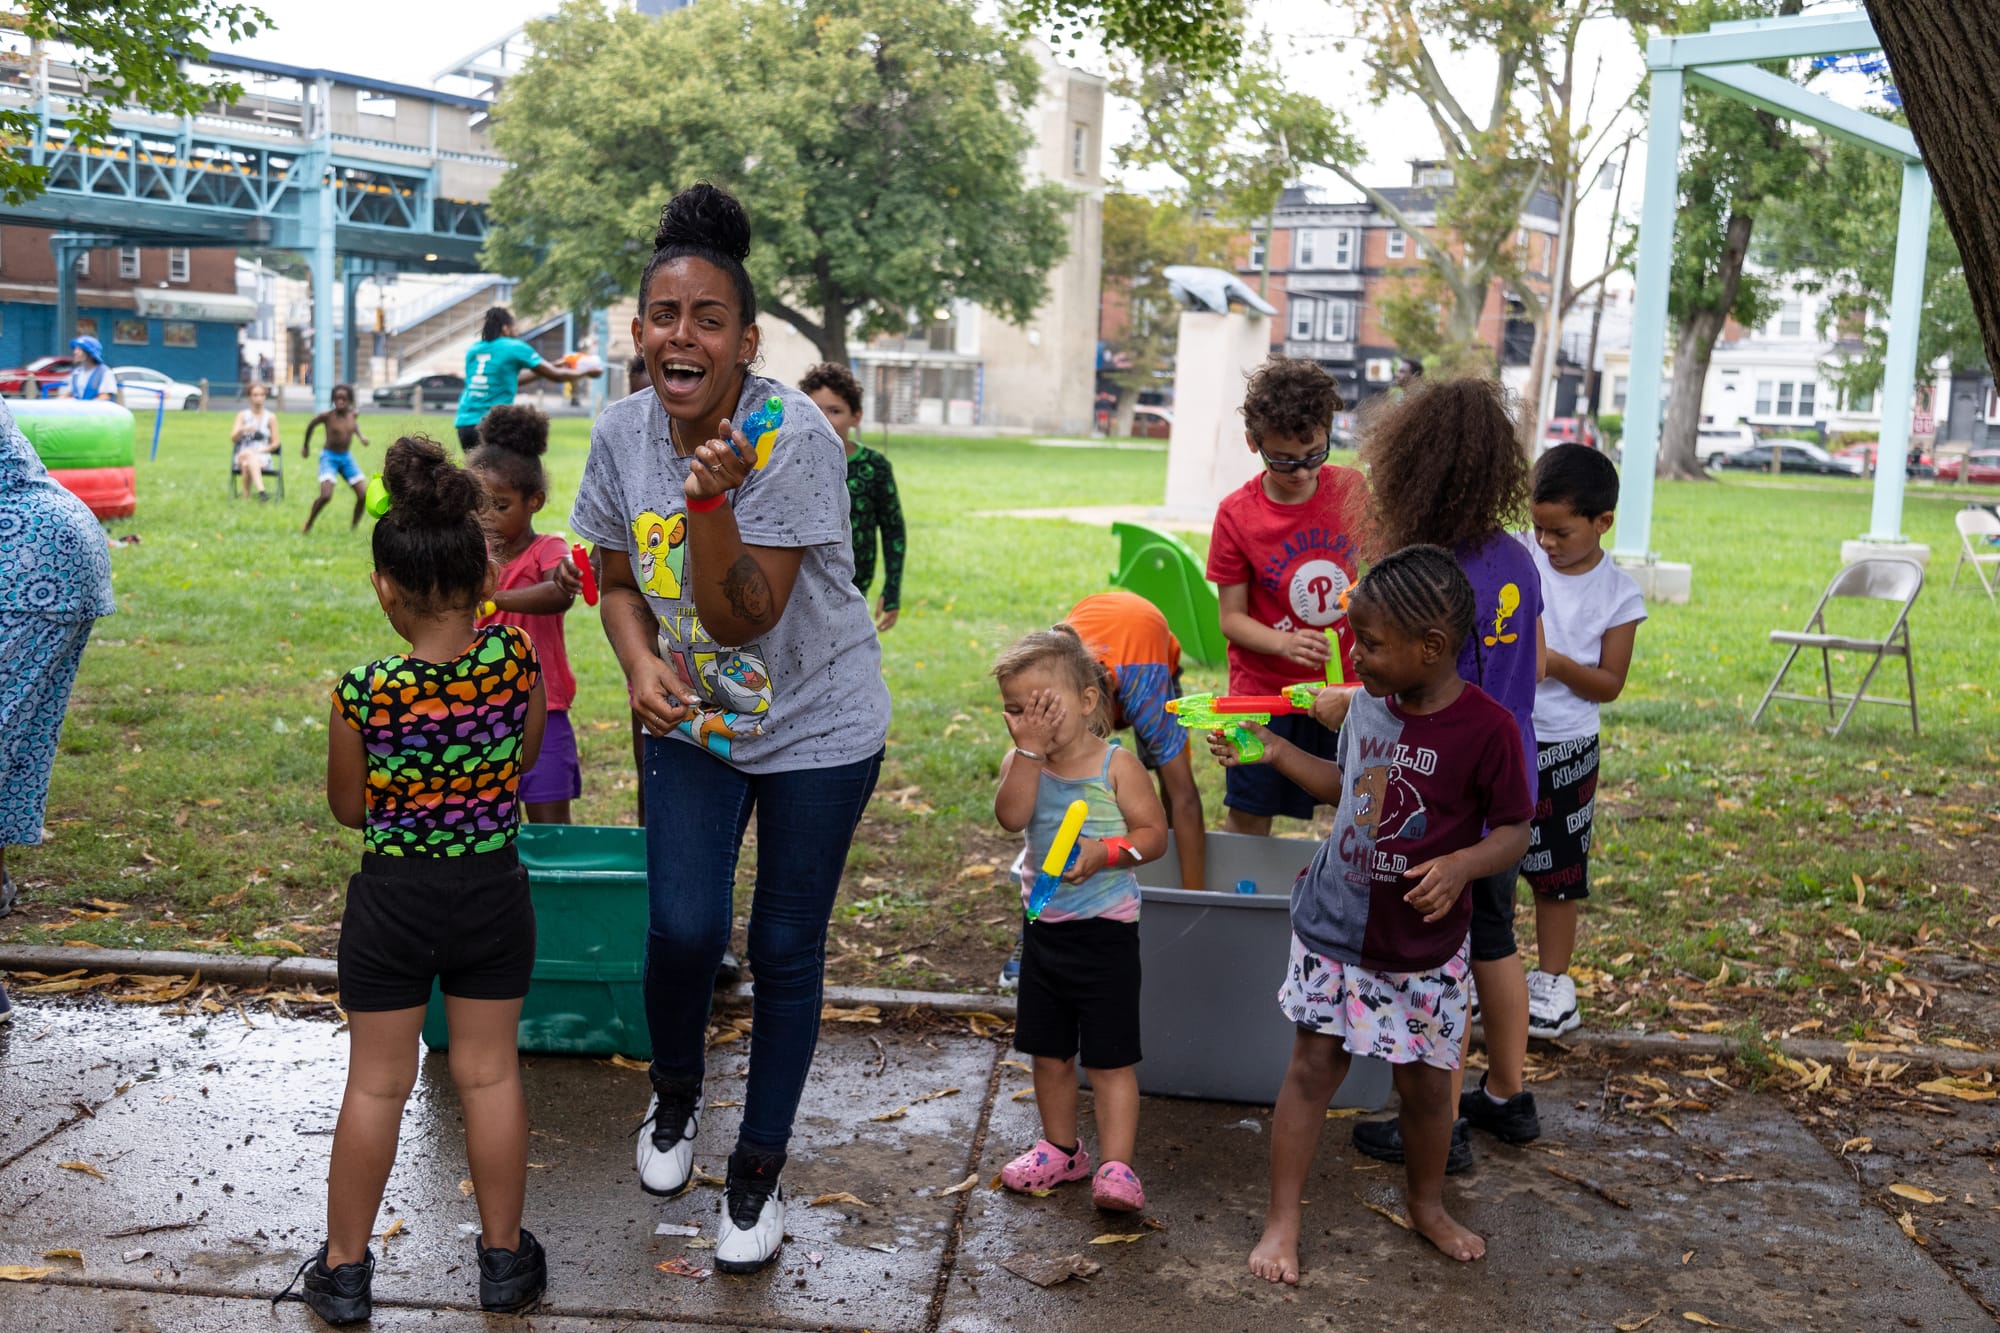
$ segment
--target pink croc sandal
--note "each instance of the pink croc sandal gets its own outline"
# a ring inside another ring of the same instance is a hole
[[[1129,1166],[1121,1162],[1106,1162],[1096,1171],[1092,1187],[1093,1202],[1099,1208],[1107,1211],[1131,1213],[1141,1211],[1145,1206],[1145,1196],[1141,1182]]]
[[[1044,1139],[1002,1168],[1001,1183],[1009,1190],[1025,1193],[1046,1191],[1066,1182],[1082,1179],[1091,1174],[1091,1159],[1087,1150],[1079,1146],[1073,1155],[1066,1155],[1055,1145]]]

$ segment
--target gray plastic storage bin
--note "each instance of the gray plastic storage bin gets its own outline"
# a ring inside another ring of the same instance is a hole
[[[1143,974],[1141,1030],[1145,1059],[1136,1067],[1140,1090],[1150,1094],[1269,1105],[1275,1101],[1289,1061],[1294,1030],[1275,1002],[1290,957],[1289,898],[1292,882],[1318,849],[1316,841],[1210,832],[1206,840],[1206,880],[1221,891],[1182,891],[1178,861],[1170,843],[1166,857],[1137,871],[1143,889],[1140,928]],[[1376,1058],[1356,1058],[1332,1105],[1380,1109],[1391,1090],[1389,1068]],[[1233,891],[1238,881],[1253,880],[1259,888],[1254,896]]]

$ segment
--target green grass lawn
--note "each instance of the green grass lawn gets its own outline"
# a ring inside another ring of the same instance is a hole
[[[1990,969],[1999,911],[2000,787],[1995,787],[2000,611],[1975,589],[1944,590],[1958,545],[1950,519],[1966,494],[1913,485],[1904,526],[1933,549],[1932,580],[1913,617],[1924,736],[1912,739],[1905,713],[1871,708],[1831,741],[1825,711],[1791,704],[1752,732],[1746,721],[1779,658],[1765,632],[1800,625],[1837,564],[1839,542],[1868,526],[1866,484],[1733,478],[1659,488],[1653,545],[1695,566],[1693,603],[1652,608],[1626,697],[1608,709],[1596,882],[1582,953],[1591,1014],[1624,1022],[1771,1030],[1816,1022],[1825,1034],[1974,1038],[2000,1029]],[[297,532],[316,487],[296,447],[305,418],[286,415],[291,494],[264,506],[226,498],[226,415],[171,414],[156,463],[140,462],[138,517],[111,526],[142,541],[113,551],[119,614],[100,623],[82,669],[51,791],[47,844],[10,857],[29,909],[4,923],[14,939],[330,953],[359,838],[330,821],[323,794],[327,690],[340,671],[399,647],[371,593],[366,531],[350,532],[340,497],[309,538]],[[987,668],[1000,646],[1104,585],[1116,555],[1109,531],[1070,523],[972,517],[1006,507],[1158,502],[1166,465],[1162,453],[1039,449],[1019,440],[944,440],[897,435],[888,442],[912,528],[902,622],[884,637],[884,669],[897,703],[886,768],[835,915],[832,977],[845,981],[973,989],[988,986],[1011,937],[1015,896],[986,866],[1004,867],[1014,848],[991,821],[991,796],[1005,737]],[[581,822],[631,822],[633,796],[622,682],[592,614],[579,606],[568,621],[586,785]],[[557,420],[549,463],[555,490],[543,529],[561,529],[587,447],[586,422]],[[404,421],[368,416],[370,470]],[[1212,822],[1220,818],[1220,771],[1198,764]],[[1194,668],[1190,688],[1220,685],[1218,672]]]

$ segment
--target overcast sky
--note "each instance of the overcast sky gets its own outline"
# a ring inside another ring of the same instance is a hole
[[[440,70],[527,19],[553,10],[552,0],[318,0],[260,0],[275,23],[271,31],[233,49],[243,54],[427,86]],[[1413,99],[1395,98],[1379,107],[1368,102],[1359,55],[1335,47],[1348,25],[1346,7],[1324,0],[1254,0],[1255,19],[1279,36],[1287,82],[1342,109],[1369,158],[1362,175],[1373,184],[1407,184],[1409,158],[1436,154],[1439,143]],[[1597,84],[1598,123],[1624,101],[1643,73],[1643,60],[1627,29],[1615,23],[1600,23],[1586,35],[1579,82]],[[1601,268],[1612,194],[1588,192],[1578,223],[1576,274],[1580,279]],[[1444,66],[1448,81],[1463,98],[1483,103],[1490,90],[1490,70],[1475,58],[1448,58]],[[1634,149],[1622,210],[1636,217],[1644,155],[1642,140]],[[1106,136],[1113,143],[1131,131],[1130,110],[1114,110]],[[1084,52],[1077,63],[1104,73],[1101,56]]]

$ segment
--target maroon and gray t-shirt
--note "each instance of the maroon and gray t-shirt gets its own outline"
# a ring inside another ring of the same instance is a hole
[[[1342,789],[1332,834],[1294,886],[1290,911],[1293,931],[1308,948],[1342,962],[1388,973],[1420,972],[1440,966],[1455,955],[1469,933],[1471,896],[1463,893],[1447,917],[1430,924],[1403,898],[1419,881],[1402,873],[1436,857],[1473,846],[1489,828],[1529,821],[1533,807],[1518,724],[1508,711],[1476,686],[1467,685],[1458,699],[1435,713],[1410,716],[1392,702],[1357,691],[1339,740]]]

